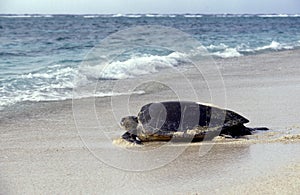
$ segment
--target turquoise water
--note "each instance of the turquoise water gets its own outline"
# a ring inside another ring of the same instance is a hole
[[[75,86],[74,81],[78,74],[78,68],[84,58],[92,48],[98,45],[101,40],[118,31],[141,25],[160,25],[175,28],[191,35],[203,45],[211,55],[217,58],[231,58],[285,50],[300,49],[300,15],[209,15],[193,14],[179,15],[171,14],[167,15],[149,14],[131,14],[125,15],[117,14],[115,15],[0,15],[0,110],[17,102],[30,101],[44,101],[68,99],[72,98],[72,90]],[[124,67],[142,69],[144,64],[159,64],[159,67],[180,65],[181,55],[175,52],[163,51],[145,48],[136,55],[125,56],[123,61],[115,62],[116,70],[113,75],[103,79],[122,79],[124,74]],[[86,72],[86,78],[100,79],[90,73]]]

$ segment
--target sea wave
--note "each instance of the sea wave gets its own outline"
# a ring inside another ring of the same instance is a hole
[[[237,49],[235,48],[227,48],[223,51],[220,51],[212,53],[213,56],[215,56],[223,58],[230,58],[243,56],[243,54],[239,53]]]
[[[164,56],[146,54],[144,55],[134,56],[124,61],[114,61],[104,67],[103,65],[93,66],[84,66],[79,70],[86,78],[99,80],[97,79],[120,79],[133,78],[139,76],[158,72],[163,69],[169,68],[173,68],[185,63],[188,61],[185,54],[184,54],[178,52],[174,52]]]
[[[38,101],[71,98],[74,83],[72,79],[79,74],[83,74],[89,79],[104,79],[99,82],[108,83],[116,82],[110,80],[106,82],[105,79],[117,79],[137,77],[141,75],[154,73],[177,67],[183,67],[189,57],[175,52],[158,50],[153,53],[152,48],[143,48],[138,51],[140,55],[131,56],[131,51],[121,58],[110,63],[100,74],[101,66],[86,67],[78,72],[78,67],[89,50],[98,45],[100,40],[117,31],[131,26],[152,24],[154,20],[157,25],[171,26],[188,33],[206,47],[208,54],[218,58],[229,58],[294,49],[300,49],[300,38],[298,22],[300,14],[260,14],[256,15],[246,14],[204,14],[192,13],[180,14],[132,13],[130,14],[90,14],[68,15],[12,14],[0,14],[1,23],[0,27],[2,44],[0,54],[0,99],[1,105],[5,105],[9,102],[14,102],[26,100]],[[68,21],[64,29],[61,29],[61,21]],[[162,39],[162,41],[170,44],[171,39]],[[123,37],[112,41],[123,41]],[[233,17],[252,17],[246,19]],[[272,17],[267,19],[261,17]],[[50,64],[61,64],[56,66]],[[222,19],[217,17],[227,17]]]
[[[83,18],[96,18],[101,17],[101,15],[83,15]]]
[[[113,14],[112,17],[124,17],[126,15],[122,14]]]
[[[82,16],[85,18],[110,17],[126,17],[131,18],[150,17],[168,17],[172,18],[177,17],[193,18],[212,17],[227,18],[242,17],[240,18],[247,17],[245,18],[254,17],[260,17],[264,18],[279,17],[300,17],[300,14],[202,14],[198,13],[192,14],[193,13],[187,14],[160,14],[156,13],[136,14],[124,14],[118,13],[120,14],[104,14],[86,15]]]
[[[129,58],[125,60],[117,60],[110,63],[106,65],[86,66],[80,68],[79,72],[85,76],[88,80],[114,80],[132,78],[144,75],[156,73],[164,69],[171,68],[176,68],[184,65],[190,62],[188,59],[190,54],[185,54],[177,52],[173,52],[165,55],[152,55],[148,54],[140,55],[134,55]],[[221,58],[233,58],[251,54],[256,54],[263,53],[269,51],[275,51],[288,50],[293,49],[300,45],[300,42],[294,43],[282,43],[273,41],[270,43],[262,46],[254,47],[247,44],[239,44],[233,47],[222,43],[215,45],[209,45],[204,48],[209,52],[206,54]]]
[[[42,101],[63,100],[72,97],[72,90],[74,86],[73,79],[75,75],[77,70],[74,68],[57,64],[56,65],[50,66],[45,69],[43,69],[19,75],[14,78],[8,78],[0,82],[3,82],[0,89],[1,99],[0,104],[0,108],[4,106],[10,105],[18,102],[29,101]]]
[[[223,43],[221,43],[217,45],[210,45],[206,46],[206,48],[211,54],[211,55],[222,58],[227,58],[238,57],[250,54],[257,54],[262,53],[268,51],[274,51],[291,50],[300,47],[300,41],[296,42],[286,43],[281,43],[273,40],[271,43],[261,46],[256,47],[252,47],[247,44],[242,44],[244,43],[234,46],[236,47],[231,47]]]
[[[4,96],[2,97],[2,101],[0,101],[0,110],[2,110],[7,106],[12,105],[19,102],[23,102],[27,101],[30,102],[57,101],[75,99],[79,99],[93,97],[107,97],[120,96],[136,94],[140,95],[146,93],[143,91],[135,91],[123,93],[121,92],[99,92],[93,93],[95,92],[86,93],[82,94],[79,96],[74,97],[72,89],[69,90],[67,94],[65,90],[64,89],[64,94],[52,91],[50,95],[48,88],[49,89],[57,88],[57,87],[61,88],[61,86],[53,85],[51,85],[47,88],[42,88],[40,91],[36,90],[15,91],[19,94],[12,97],[8,96]]]
[[[139,14],[138,14],[127,14],[126,17],[133,18],[139,18],[143,16]]]
[[[231,48],[227,45],[223,43],[221,43],[217,45],[212,45],[206,46],[206,48],[212,56],[214,56],[222,58],[230,58],[243,56],[243,54],[242,54],[238,51],[238,47],[236,48]]]
[[[117,96],[135,94],[142,94],[146,92],[142,91],[117,92],[105,91],[88,91],[84,93],[80,94],[80,96],[74,96],[73,89],[76,87],[75,78],[78,74],[78,68],[66,67],[58,64],[49,67],[47,71],[41,70],[20,75],[18,77],[11,79],[0,79],[0,95],[1,99],[0,104],[0,110],[4,109],[7,106],[15,104],[15,103],[28,101],[32,102],[51,101],[55,101],[71,99],[79,99],[89,97],[100,97]]]
[[[274,18],[279,17],[300,17],[300,15],[298,14],[260,14],[256,16],[260,17],[269,18],[276,17]]]
[[[270,50],[289,50],[294,49],[294,46],[286,44],[281,43],[274,41],[272,41],[269,45],[261,46],[263,47],[258,47],[254,49],[255,51]]]
[[[1,81],[0,94],[1,98],[0,109],[6,106],[14,104],[18,102],[31,101],[39,102],[40,101],[53,101],[64,100],[73,98],[73,89],[78,86],[77,79],[83,75],[92,82],[96,80],[111,80],[137,77],[141,75],[156,73],[163,69],[172,68],[179,66],[187,62],[186,56],[183,53],[173,52],[161,56],[157,55],[143,54],[136,56],[132,56],[125,60],[117,60],[112,62],[102,70],[102,66],[87,66],[78,69],[76,66],[68,66],[65,64],[57,64],[33,71],[17,75],[13,78],[7,78]],[[134,92],[111,92],[105,90],[97,93],[86,91],[75,98],[94,97],[99,97],[125,95],[128,93],[140,94],[145,92],[140,91]],[[84,80],[83,84],[88,85],[89,83]]]
[[[0,17],[7,18],[40,18],[44,17],[45,18],[49,18],[53,17],[53,15],[47,14],[9,14],[7,15],[0,15]]]
[[[65,67],[65,68],[58,69],[54,71],[51,69],[50,69],[44,73],[40,73],[40,72],[24,74],[20,75],[19,78],[26,79],[42,78],[47,79],[56,78],[54,79],[59,79],[63,77],[66,77],[70,75],[74,74],[75,70],[73,68],[69,67]],[[53,66],[56,67],[58,66]]]
[[[167,15],[159,14],[145,14],[146,17],[163,17]]]
[[[203,17],[203,15],[197,14],[187,14],[183,15],[184,17],[189,18],[199,18]]]

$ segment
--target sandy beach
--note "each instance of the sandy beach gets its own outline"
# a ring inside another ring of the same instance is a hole
[[[0,194],[165,194],[300,194],[300,124],[299,120],[300,96],[300,50],[292,50],[226,59],[215,59],[215,65],[220,71],[222,83],[211,74],[209,86],[207,84],[207,78],[200,78],[192,69],[184,70],[184,77],[179,74],[162,73],[159,77],[147,78],[156,81],[150,84],[141,80],[124,82],[118,89],[122,90],[122,86],[132,84],[136,91],[145,91],[128,96],[121,96],[59,101],[39,102],[25,102],[14,105],[0,112]],[[119,125],[120,118],[127,114],[136,114],[144,103],[155,101],[173,100],[180,94],[180,100],[211,102],[235,111],[250,119],[249,127],[266,126],[271,131],[258,133],[247,137],[234,140],[216,139],[212,142],[194,143],[147,143],[141,147],[127,145],[117,140],[124,132]],[[187,77],[196,93],[192,95],[185,83]],[[162,83],[172,83],[172,89]],[[196,101],[195,94],[199,97]],[[209,70],[206,76],[210,75]]]

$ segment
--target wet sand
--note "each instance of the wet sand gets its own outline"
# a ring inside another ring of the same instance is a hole
[[[68,193],[83,194],[138,194],[142,193],[151,194],[262,194],[300,194],[300,124],[298,115],[300,106],[300,69],[298,65],[300,60],[300,50],[257,55],[225,60],[218,59],[214,63],[219,67],[224,84],[222,87],[212,75],[209,85],[192,70],[186,70],[185,74],[194,86],[199,99],[204,102],[223,103],[223,106],[236,111],[250,119],[248,126],[268,126],[271,130],[235,140],[216,138],[213,142],[191,143],[148,143],[141,147],[132,146],[116,141],[123,132],[118,124],[121,116],[137,113],[141,105],[151,101],[158,101],[177,98],[176,94],[183,95],[186,100],[193,100],[193,96],[185,85],[184,79],[175,74],[167,74],[159,80],[156,87],[136,84],[137,90],[145,90],[145,94],[127,97],[121,96],[113,98],[89,98],[71,101],[27,103],[15,105],[0,113],[1,150],[0,157],[0,194],[64,194]],[[167,80],[173,84],[172,90],[160,84]],[[209,92],[216,92],[212,97]]]

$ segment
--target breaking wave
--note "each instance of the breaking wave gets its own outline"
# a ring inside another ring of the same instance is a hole
[[[7,18],[49,18],[53,17],[53,15],[47,14],[9,14],[5,15],[0,15],[0,17]]]
[[[300,15],[298,14],[261,14],[256,16],[261,17],[269,18],[274,17],[274,18],[277,17],[300,17]]]
[[[11,105],[18,102],[29,101],[45,101],[62,100],[70,98],[72,94],[72,90],[74,86],[72,81],[77,71],[73,68],[68,66],[65,67],[61,65],[57,64],[58,65],[52,65],[47,68],[36,71],[18,75],[14,78],[7,78],[1,81],[0,93],[1,95],[0,108],[7,105]]]
[[[293,48],[297,45],[292,45],[284,44],[274,41],[273,41],[268,45],[267,45],[260,47],[255,48],[255,51],[268,50],[286,50],[295,49]]]
[[[104,80],[111,79],[122,79],[138,77],[138,76],[155,73],[160,71],[160,70],[168,68],[173,68],[182,65],[188,61],[186,58],[185,54],[175,52],[169,54],[164,56],[154,55],[147,54],[139,56],[134,56],[124,61],[114,61],[109,64],[103,68],[104,67],[100,65],[92,66],[85,66],[80,69],[80,73],[84,74],[87,78],[92,79],[96,79],[96,80],[100,79]]]
[[[211,53],[211,55],[222,58],[229,58],[238,57],[251,54],[257,54],[262,53],[268,51],[275,51],[290,50],[295,49],[300,47],[300,41],[292,43],[281,43],[276,41],[272,41],[271,43],[261,46],[256,47],[252,47],[246,44],[240,44],[234,47],[231,47],[227,45],[222,43],[218,45],[210,45],[205,48]]]
[[[10,78],[0,80],[0,94],[1,98],[0,105],[0,110],[9,105],[12,105],[19,102],[29,101],[33,102],[48,101],[54,101],[72,99],[73,97],[73,90],[76,85],[74,81],[78,74],[78,69],[74,67],[64,66],[58,64],[49,67],[45,70],[39,70],[39,71],[22,74],[13,79],[8,79]],[[116,96],[132,94],[143,94],[145,91],[123,92],[97,92],[92,91],[92,92],[83,94],[75,98],[95,97],[99,97]]]

